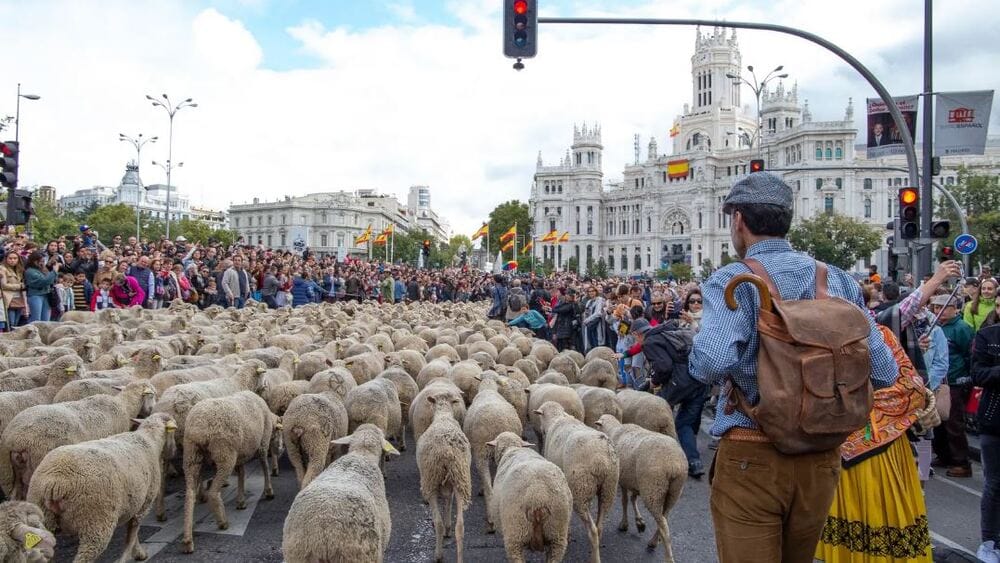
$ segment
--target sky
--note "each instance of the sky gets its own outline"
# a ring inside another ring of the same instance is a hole
[[[60,195],[95,185],[117,185],[135,149],[118,139],[119,133],[160,137],[142,150],[141,175],[146,184],[166,182],[163,172],[149,161],[167,159],[168,118],[162,108],[152,107],[144,96],[168,94],[175,103],[190,97],[199,107],[182,109],[174,118],[173,161],[185,163],[172,178],[194,203],[220,209],[258,197],[263,201],[317,192],[372,188],[404,199],[410,185],[429,185],[434,208],[450,222],[456,234],[471,234],[497,204],[512,199],[527,200],[539,150],[546,164],[557,164],[572,141],[573,124],[602,124],[605,181],[620,179],[624,165],[633,160],[633,134],[641,135],[643,156],[650,136],[656,137],[661,154],[672,150],[667,131],[691,96],[690,62],[696,38],[692,27],[578,26],[540,25],[538,56],[517,73],[502,55],[501,0],[0,0],[0,33],[5,46],[0,83],[0,116],[15,114],[16,88],[42,99],[21,101],[21,185],[53,185]],[[880,77],[894,95],[916,94],[922,86],[923,2],[916,0],[659,0],[574,1],[540,0],[542,16],[681,17],[776,23],[806,29],[840,45]],[[781,64],[818,121],[841,119],[852,96],[859,128],[864,115],[863,99],[875,93],[851,68],[823,49],[795,37],[750,30],[738,32],[743,63],[766,69]],[[996,0],[947,0],[934,11],[934,87],[941,91],[1000,89],[1000,44],[982,31],[1000,29]],[[990,134],[1000,132],[1000,101],[994,101]]]

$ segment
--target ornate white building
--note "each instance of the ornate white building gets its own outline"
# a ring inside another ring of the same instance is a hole
[[[163,184],[144,185],[139,175],[139,169],[135,162],[131,161],[126,166],[126,171],[118,187],[100,186],[78,190],[58,199],[58,207],[63,210],[74,212],[82,211],[94,205],[113,205],[122,204],[138,209],[142,215],[160,219],[166,219],[166,208],[167,186]],[[177,186],[170,186],[170,216],[172,221],[197,218],[192,215],[189,197],[180,191]]]
[[[692,101],[676,119],[671,156],[660,153],[655,138],[650,138],[646,157],[624,167],[622,181],[603,184],[601,126],[574,126],[573,143],[557,166],[545,166],[539,153],[529,204],[538,256],[564,268],[573,256],[581,273],[602,257],[614,275],[649,273],[675,262],[686,262],[698,269],[706,259],[718,267],[724,256],[735,257],[729,234],[729,217],[722,213],[722,204],[732,185],[748,173],[749,161],[762,156],[767,168],[781,174],[794,191],[796,221],[821,213],[835,212],[859,218],[882,230],[892,220],[898,188],[907,184],[907,173],[879,167],[906,167],[902,156],[867,161],[863,143],[856,146],[853,102],[848,99],[843,117],[828,121],[813,121],[807,100],[800,102],[797,84],[788,89],[782,84],[762,92],[760,114],[762,130],[758,135],[756,112],[741,104],[740,87],[725,75],[740,75],[742,67],[736,33],[717,28],[709,35],[698,30],[692,62]],[[942,175],[936,179],[946,187],[955,183],[959,165],[994,174],[1000,173],[1000,143],[990,140],[986,156],[942,157]],[[544,244],[537,240],[552,230],[570,233],[569,244]],[[870,261],[886,269],[885,250],[873,254]]]

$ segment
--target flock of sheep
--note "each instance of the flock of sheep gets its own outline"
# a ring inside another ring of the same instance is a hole
[[[618,530],[627,531],[630,504],[638,531],[646,529],[636,501],[640,498],[657,523],[648,548],[663,544],[665,561],[673,561],[667,515],[680,496],[687,476],[687,462],[675,438],[672,412],[664,401],[647,393],[617,389],[614,352],[598,347],[585,357],[575,351],[562,352],[522,330],[484,319],[484,307],[472,304],[324,304],[270,311],[255,302],[241,310],[213,307],[203,311],[176,301],[168,309],[68,312],[63,323],[35,323],[0,337],[0,485],[7,500],[0,507],[0,554],[2,561],[46,561],[55,555],[55,531],[80,538],[76,561],[97,561],[119,525],[127,524],[126,546],[119,560],[147,558],[137,536],[141,520],[154,506],[157,519],[165,521],[164,492],[168,477],[184,478],[183,552],[194,552],[193,517],[195,502],[207,502],[220,529],[229,526],[220,490],[237,473],[236,509],[245,507],[244,464],[258,459],[265,477],[263,498],[273,497],[271,478],[285,449],[300,487],[284,523],[282,553],[288,563],[327,561],[382,561],[392,527],[385,489],[386,461],[405,453],[407,427],[413,435],[422,497],[428,503],[436,535],[435,560],[443,560],[444,538],[453,534],[457,560],[462,560],[465,511],[473,501],[472,467],[478,473],[486,506],[486,531],[500,532],[509,561],[524,561],[524,550],[544,551],[548,561],[561,561],[567,549],[571,512],[576,512],[590,540],[592,561],[599,561],[603,523],[620,489],[623,517]]]

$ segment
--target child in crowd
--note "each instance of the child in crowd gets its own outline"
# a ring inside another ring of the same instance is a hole
[[[73,274],[74,280],[71,288],[73,300],[73,310],[80,311],[85,311],[90,310],[90,305],[94,290],[92,285],[87,279],[86,274],[83,270],[78,270]]]
[[[209,278],[202,297],[204,302],[203,308],[211,305],[217,303],[218,293],[216,281],[214,278]]]
[[[114,308],[115,306],[111,298],[111,292],[112,280],[108,276],[100,279],[98,290],[94,291],[90,303],[90,311],[99,311],[110,308]]]

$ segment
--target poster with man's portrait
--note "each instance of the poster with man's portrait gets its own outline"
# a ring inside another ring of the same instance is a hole
[[[893,155],[901,155],[905,153],[903,142],[903,135],[892,118],[885,103],[879,98],[868,98],[867,103],[867,158],[871,159]],[[903,117],[905,125],[912,140],[915,136],[917,109],[917,96],[896,97],[894,100]]]

